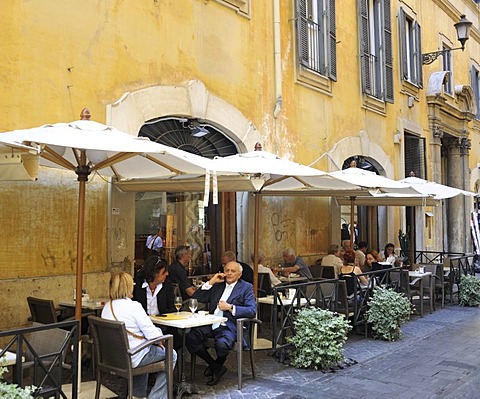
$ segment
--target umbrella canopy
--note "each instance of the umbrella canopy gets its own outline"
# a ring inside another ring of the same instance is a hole
[[[19,181],[28,180],[26,181],[36,180],[38,173],[38,165],[37,150],[28,146],[20,145],[5,146],[0,144],[0,181]]]
[[[444,185],[434,182],[429,181],[419,178],[411,176],[399,181],[402,183],[405,183],[409,185],[419,192],[423,194],[433,196],[437,200],[452,198],[459,195],[470,196],[475,196],[475,193]]]
[[[205,174],[205,168],[208,168],[209,160],[188,153],[119,131],[115,128],[91,121],[89,111],[85,109],[81,113],[82,120],[69,123],[61,123],[23,130],[19,130],[0,134],[0,144],[19,150],[38,153],[40,164],[68,169],[77,173],[79,184],[76,275],[76,298],[75,317],[81,321],[81,311],[84,240],[85,185],[89,175],[94,171],[123,180],[141,177],[151,178],[155,177],[172,178],[180,175],[193,177]]]
[[[358,185],[364,188],[376,190],[382,193],[388,193],[414,195],[422,194],[410,185],[410,184],[393,180],[370,171],[355,167],[350,167],[350,168],[329,173],[329,175],[344,182]]]

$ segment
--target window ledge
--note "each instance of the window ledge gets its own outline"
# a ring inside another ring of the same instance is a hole
[[[402,80],[402,85],[401,92],[405,94],[409,95],[417,99],[419,98],[419,93],[420,89],[416,84],[411,82],[407,80]]]
[[[384,102],[384,101],[369,95],[365,94],[363,94],[363,108],[382,115],[386,115],[386,102]]]
[[[297,82],[304,85],[328,94],[332,95],[332,80],[329,78],[318,73],[312,71],[300,64],[298,64],[297,70],[297,74],[296,78]]]
[[[239,14],[245,16],[250,16],[250,0],[216,0],[217,2],[235,10]]]

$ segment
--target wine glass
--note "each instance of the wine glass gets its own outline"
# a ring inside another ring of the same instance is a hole
[[[190,310],[192,313],[192,317],[196,316],[195,315],[195,313],[198,307],[198,300],[193,298],[192,297],[189,301],[189,306]]]
[[[179,314],[181,308],[183,303],[182,298],[181,296],[175,296],[174,303],[175,307],[177,310],[177,314]]]

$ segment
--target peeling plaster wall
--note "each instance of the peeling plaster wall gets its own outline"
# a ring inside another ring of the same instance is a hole
[[[0,290],[2,293],[2,308],[0,320],[0,330],[6,330],[16,327],[25,326],[29,324],[27,320],[30,314],[26,298],[28,296],[32,296],[40,298],[53,300],[56,305],[62,300],[69,300],[73,299],[73,288],[75,285],[75,275],[64,276],[30,278],[26,279],[10,279],[0,280]],[[110,278],[110,272],[104,272],[100,273],[89,273],[84,276],[83,284],[91,299],[108,297],[108,282]]]

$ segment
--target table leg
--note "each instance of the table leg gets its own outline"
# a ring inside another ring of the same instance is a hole
[[[186,351],[186,336],[190,329],[180,329],[182,338],[182,342],[181,357],[179,364],[178,375],[178,383],[176,391],[176,398],[179,399],[186,393],[190,394],[197,393],[196,388],[190,383],[186,381],[185,365]]]

